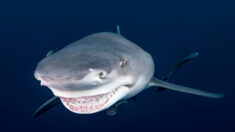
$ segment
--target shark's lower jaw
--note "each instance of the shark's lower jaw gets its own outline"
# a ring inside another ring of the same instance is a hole
[[[118,100],[122,95],[119,94],[123,92],[120,92],[123,87],[127,88],[126,86],[122,86],[110,92],[103,94],[96,95],[92,96],[87,96],[75,98],[68,98],[60,97],[61,100],[64,106],[71,111],[75,113],[82,114],[90,114],[98,112],[110,106]]]

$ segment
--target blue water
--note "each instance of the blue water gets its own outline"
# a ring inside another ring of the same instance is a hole
[[[1,81],[0,92],[1,93],[0,116],[0,132],[13,132],[17,131],[32,132],[92,132],[96,131],[105,132],[121,132],[125,131],[140,132],[154,131],[159,132],[235,132],[235,89],[234,85],[235,65],[234,57],[235,47],[235,2],[227,0],[151,0],[75,0],[71,1],[43,0],[0,0],[0,63],[0,77]],[[33,74],[37,64],[46,54],[51,49],[61,48],[70,43],[92,33],[104,31],[108,31],[115,32],[115,25],[120,24],[122,35],[134,42],[151,54],[155,62],[156,66],[155,76],[160,78],[168,73],[174,65],[185,56],[192,52],[197,51],[200,53],[199,57],[185,65],[173,75],[170,81],[179,84],[213,92],[222,92],[227,96],[222,99],[213,99],[167,90],[159,93],[155,92],[155,88],[150,89],[139,94],[136,101],[130,101],[128,105],[121,105],[117,115],[113,117],[109,117],[103,112],[91,115],[80,115],[72,113],[60,105],[52,109],[35,119],[32,116],[37,107],[52,96],[51,91],[45,87],[41,87],[38,81],[34,78]]]

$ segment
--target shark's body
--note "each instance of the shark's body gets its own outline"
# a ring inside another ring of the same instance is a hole
[[[89,114],[98,112],[107,109],[119,101],[128,99],[133,97],[145,89],[151,86],[158,86],[170,89],[204,96],[218,98],[223,96],[219,94],[214,94],[176,85],[162,81],[153,77],[154,71],[154,64],[151,55],[135,44],[118,34],[106,32],[90,35],[65,47],[59,51],[44,58],[38,65],[35,72],[35,77],[41,81],[41,85],[47,86],[51,89],[55,96],[59,97],[66,108],[73,112],[81,114]]]
[[[83,97],[79,103],[81,103],[81,113],[90,113],[90,108],[92,104],[82,106],[82,102],[85,97],[93,97],[95,99],[104,98],[101,95],[116,91],[109,100],[106,105],[104,105],[103,109],[107,108],[121,99],[126,99],[136,95],[143,90],[147,86],[153,75],[154,71],[154,66],[152,58],[148,53],[123,37],[117,34],[104,32],[106,33],[98,33],[90,35],[82,39],[67,46],[58,52],[47,57],[40,62],[36,70],[35,75],[41,82],[41,84],[49,87],[57,97],[61,97],[66,107],[67,107],[65,98],[76,98]],[[99,102],[101,105],[109,98],[106,98]],[[99,77],[102,73],[104,77]],[[94,101],[86,100],[95,103]],[[96,112],[91,110],[91,113]]]

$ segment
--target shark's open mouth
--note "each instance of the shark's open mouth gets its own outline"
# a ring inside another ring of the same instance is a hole
[[[108,93],[104,94],[97,95],[91,96],[87,96],[75,98],[68,98],[60,97],[60,98],[62,102],[65,106],[66,107],[73,112],[77,113],[86,114],[94,113],[101,110],[117,92],[118,91],[120,87]]]

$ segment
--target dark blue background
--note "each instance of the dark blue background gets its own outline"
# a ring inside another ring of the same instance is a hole
[[[235,132],[235,101],[234,97],[235,89],[234,84],[235,64],[234,60],[235,42],[235,2],[226,0],[121,0],[87,0],[81,1],[77,0],[69,1],[45,0],[0,0],[0,74],[1,79],[0,94],[0,118],[0,132],[7,131],[43,132],[50,131],[65,132],[102,131],[112,132],[119,131],[147,131],[170,132],[174,131],[187,132]],[[156,66],[156,70],[155,74],[158,78],[164,76],[172,67],[177,62],[182,58],[192,52],[197,51],[201,53],[198,58],[184,66],[172,76],[170,81],[176,83],[208,91],[225,93],[226,97],[218,100],[171,91],[166,91],[158,93],[154,92],[153,88],[138,95],[136,102],[131,101],[129,106],[124,105],[120,107],[118,115],[111,117],[107,117],[104,112],[91,115],[78,115],[70,112],[60,105],[37,118],[33,120],[32,115],[36,108],[53,95],[48,88],[40,86],[38,81],[34,78],[33,74],[37,64],[46,54],[50,50],[62,47],[91,33],[106,31],[114,32],[116,23],[120,25],[123,36],[134,42],[147,51],[153,56]]]

